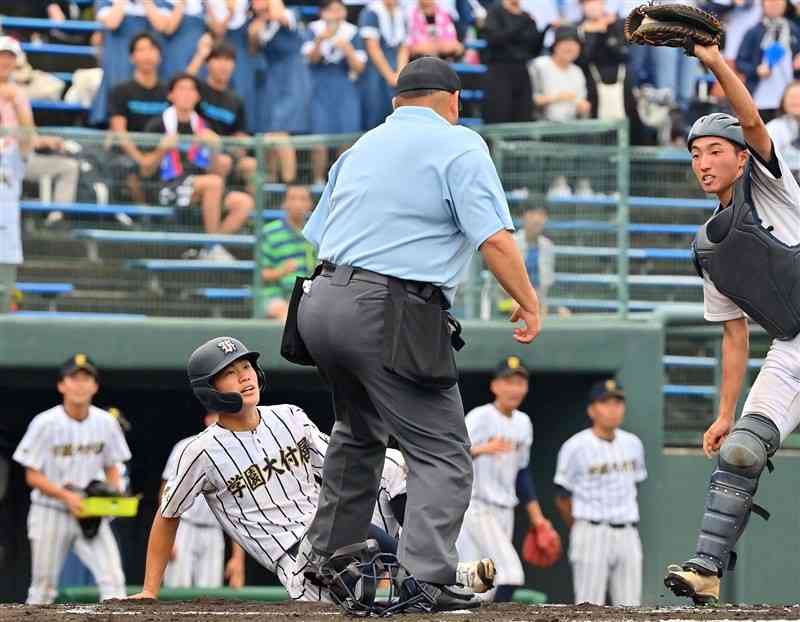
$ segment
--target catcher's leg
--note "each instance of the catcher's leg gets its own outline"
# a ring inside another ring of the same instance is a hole
[[[89,539],[82,537],[77,539],[75,545],[75,552],[92,573],[98,586],[101,601],[113,598],[126,598],[125,581],[118,545],[110,527],[109,520],[105,517],[101,522],[96,537]]]
[[[730,564],[733,548],[744,530],[753,507],[753,500],[761,473],[781,443],[781,435],[776,425],[768,418],[759,414],[747,413],[738,422],[720,448],[718,466],[711,476],[697,544],[696,556],[686,561],[682,567],[670,565],[664,584],[677,595],[690,597],[699,605],[719,600],[719,579]]]
[[[621,529],[617,529],[613,535],[615,539],[615,549],[616,562],[610,570],[609,589],[612,604],[616,606],[639,606],[641,602],[642,580],[642,562],[643,558],[641,542],[637,527],[626,527]]]
[[[594,525],[587,521],[579,520],[572,527],[570,536],[569,557],[573,572],[574,595],[576,604],[587,602],[599,605],[605,604],[605,600],[608,582],[610,547],[610,535],[611,527],[604,525]]]

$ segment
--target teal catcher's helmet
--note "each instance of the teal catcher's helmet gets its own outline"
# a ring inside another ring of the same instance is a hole
[[[213,377],[230,364],[245,357],[256,371],[259,389],[263,390],[265,383],[265,373],[258,364],[259,352],[251,351],[240,341],[232,337],[217,337],[208,341],[196,349],[189,358],[187,369],[189,380],[194,394],[209,412],[221,412],[232,413],[239,412],[243,406],[243,399],[239,393],[221,393],[214,388],[212,383]]]

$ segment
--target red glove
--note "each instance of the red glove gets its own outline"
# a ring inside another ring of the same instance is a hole
[[[524,540],[522,550],[523,558],[532,565],[539,567],[549,567],[556,563],[562,556],[562,546],[560,537],[549,522],[545,522],[538,527],[531,526]]]

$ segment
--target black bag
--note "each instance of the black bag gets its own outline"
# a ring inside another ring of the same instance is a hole
[[[288,311],[281,342],[280,353],[282,357],[290,362],[301,365],[312,366],[316,365],[300,335],[297,324],[297,314],[300,300],[304,292],[304,284],[311,281],[318,276],[322,269],[321,263],[315,269],[311,277],[296,277],[289,303]]]
[[[402,281],[389,276],[389,295],[386,299],[384,317],[383,366],[389,371],[425,387],[437,389],[446,389],[456,384],[458,376],[453,349],[460,350],[465,343],[460,336],[461,326],[446,310],[443,296],[439,288],[434,288],[433,302],[418,302],[410,299]]]

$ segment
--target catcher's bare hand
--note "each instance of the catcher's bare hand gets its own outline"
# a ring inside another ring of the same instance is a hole
[[[762,63],[757,66],[756,71],[758,77],[763,79],[769,77],[772,72],[769,66],[765,63]]]
[[[705,455],[709,458],[718,451],[721,445],[732,429],[734,422],[733,417],[720,416],[712,424],[705,433],[703,437],[703,448]]]

